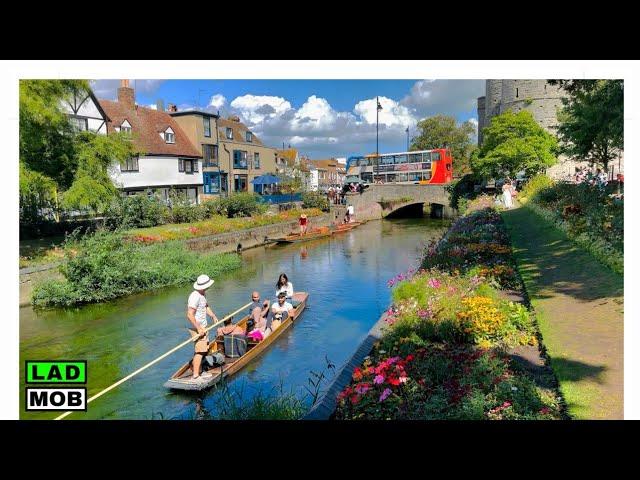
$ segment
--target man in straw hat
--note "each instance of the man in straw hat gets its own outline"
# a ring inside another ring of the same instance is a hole
[[[195,341],[194,354],[192,365],[193,379],[199,378],[203,357],[207,355],[209,346],[209,340],[207,332],[205,330],[207,326],[207,314],[212,318],[214,323],[218,321],[217,317],[210,307],[205,296],[205,291],[213,285],[214,281],[204,274],[198,277],[196,282],[193,284],[194,290],[190,295],[188,299],[187,318],[190,324],[188,328],[191,336]],[[207,376],[207,372],[202,376]]]
[[[299,220],[300,230],[300,235],[302,235],[306,234],[308,225],[307,216],[304,212],[300,216]]]

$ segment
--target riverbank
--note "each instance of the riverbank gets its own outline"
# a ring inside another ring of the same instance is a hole
[[[279,236],[284,232],[294,231],[298,227],[297,217],[286,221],[250,228],[242,229],[214,235],[203,235],[204,230],[200,231],[201,235],[197,235],[180,241],[184,243],[189,250],[204,251],[221,254],[235,252],[268,244],[268,237]],[[31,299],[35,285],[43,282],[62,278],[59,268],[64,257],[64,252],[61,248],[56,255],[58,262],[32,266],[20,269],[19,279],[20,283],[20,307],[31,304]],[[315,215],[311,221],[313,226],[329,226],[333,220],[333,216],[328,213],[319,215],[315,211]],[[181,228],[189,228],[184,224]]]
[[[528,209],[520,207],[502,213],[513,243],[515,258],[529,298],[536,312],[542,336],[570,416],[577,419],[623,419],[623,325],[623,277],[595,261],[592,255],[577,246],[551,222],[540,217],[532,217]]]
[[[350,384],[338,394],[335,419],[563,419],[562,405],[551,374],[538,353],[540,338],[535,319],[523,304],[512,301],[523,290],[515,271],[508,237],[499,214],[492,209],[478,205],[465,216],[458,219],[439,242],[431,245],[425,250],[421,269],[398,275],[389,281],[394,305],[386,313],[382,334],[360,366],[353,370]]]

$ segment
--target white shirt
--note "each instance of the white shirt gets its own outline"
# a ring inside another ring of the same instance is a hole
[[[348,210],[349,215],[354,215],[354,207],[349,205]]]
[[[188,299],[188,307],[196,309],[195,316],[196,322],[202,326],[203,328],[207,328],[206,309],[208,304],[205,296],[194,290],[190,295]],[[193,328],[193,325],[190,325],[190,328]]]
[[[285,287],[280,287],[280,288],[276,290],[276,295],[275,293],[276,298],[281,291],[287,292],[286,293],[288,298],[289,297],[293,297],[293,287],[291,282],[288,282]]]
[[[286,311],[288,312],[293,309],[293,307],[291,303],[285,301],[283,305],[282,306],[277,302],[273,303],[272,307],[272,311],[275,313]]]

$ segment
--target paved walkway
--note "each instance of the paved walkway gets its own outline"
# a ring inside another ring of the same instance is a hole
[[[542,335],[570,415],[578,419],[623,419],[623,277],[613,272],[593,259],[591,255],[577,247],[560,232],[526,208],[522,207],[503,212],[503,217],[510,232],[519,270],[525,282],[528,295],[536,312]]]

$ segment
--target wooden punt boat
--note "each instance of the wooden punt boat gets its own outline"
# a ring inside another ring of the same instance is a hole
[[[308,231],[304,236],[299,233],[292,233],[286,236],[270,239],[274,242],[279,243],[294,243],[311,240],[328,236],[332,234],[332,231],[327,227],[321,227]]]
[[[361,224],[361,222],[351,222],[353,223],[341,224],[339,225],[334,228],[332,233],[335,234],[349,231],[355,228]]]
[[[309,294],[305,292],[295,292],[294,299],[300,302],[292,311],[291,315],[274,331],[265,339],[259,342],[248,341],[247,350],[243,356],[236,358],[225,357],[225,363],[221,366],[214,367],[208,370],[211,376],[201,376],[197,380],[192,379],[192,362],[188,362],[178,369],[164,385],[167,388],[175,390],[200,391],[210,388],[221,380],[229,377],[236,373],[262,353],[297,320],[305,308]],[[222,336],[218,336],[214,341],[210,342],[210,353],[215,351],[224,352],[224,340]],[[250,316],[245,316],[236,323],[244,327]]]

